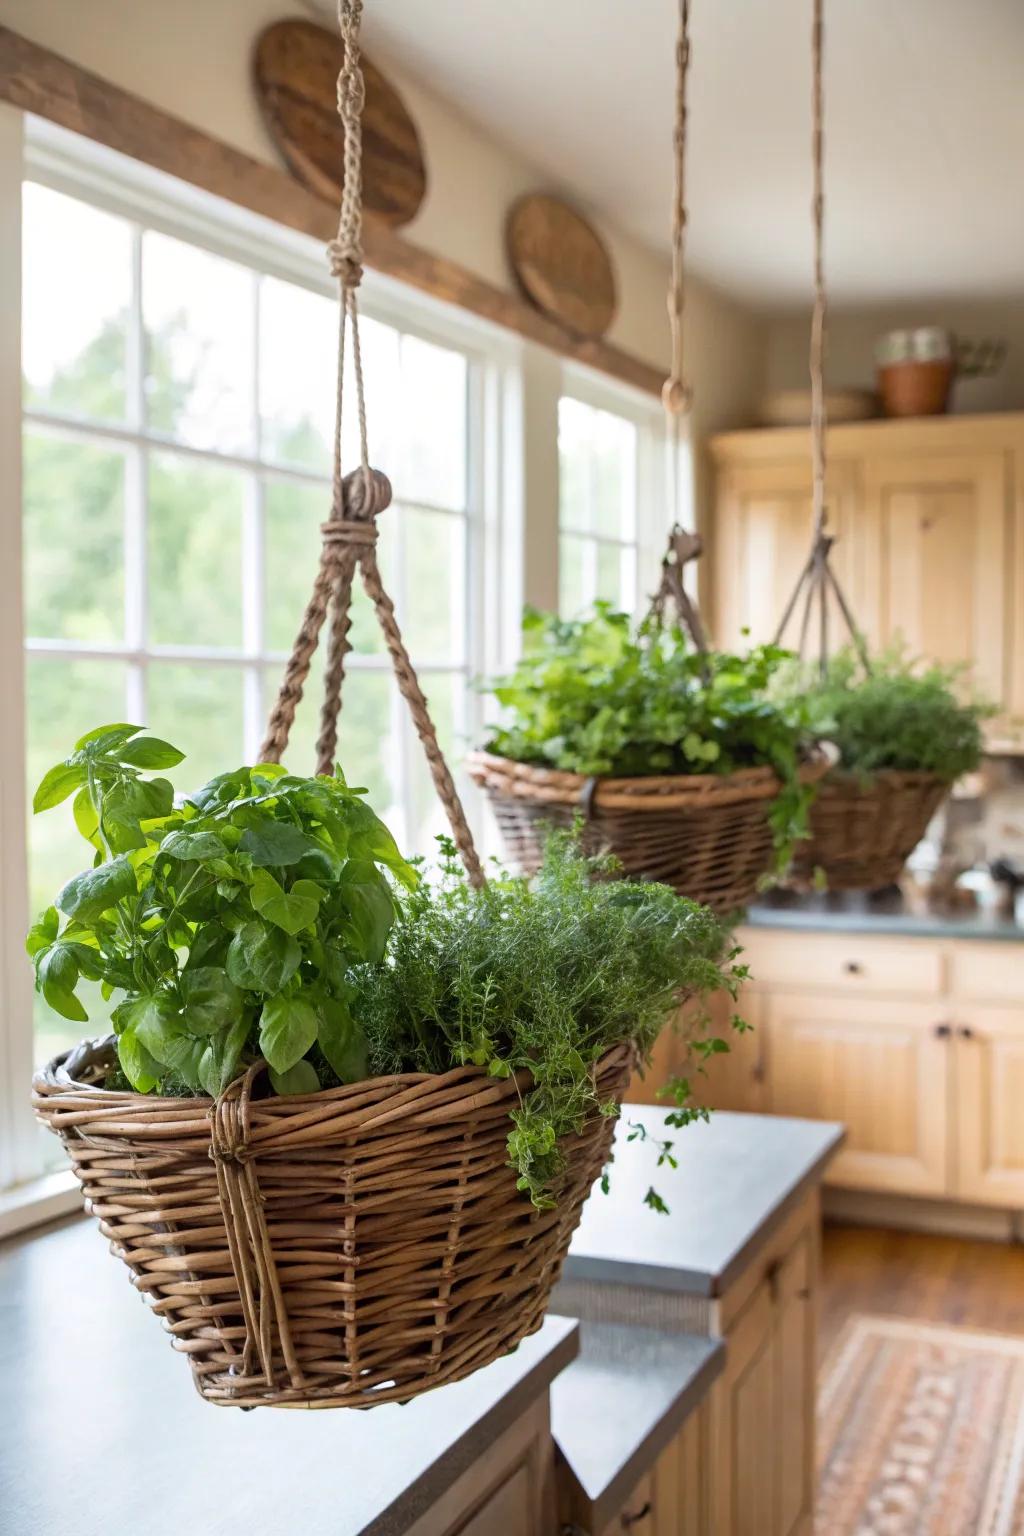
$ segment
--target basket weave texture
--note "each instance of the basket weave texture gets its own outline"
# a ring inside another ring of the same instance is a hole
[[[950,790],[949,782],[930,772],[879,771],[869,778],[834,770],[821,783],[810,812],[810,837],[795,848],[790,874],[797,883],[812,880],[818,868],[825,872],[829,889],[837,891],[875,889],[897,882],[909,856],[925,834],[928,824]]]
[[[545,829],[569,826],[581,812],[584,817],[583,844],[589,852],[611,851],[619,860],[625,877],[660,881],[681,894],[727,915],[749,905],[775,858],[769,814],[782,785],[771,767],[741,769],[729,775],[689,775],[586,778],[582,775],[518,762],[477,750],[466,757],[468,773],[486,791],[510,860],[529,875],[540,866]],[[801,781],[811,783],[827,771],[827,761],[814,758],[801,768]]]
[[[87,1042],[36,1074],[33,1100],[39,1118],[61,1136],[99,1227],[190,1362],[199,1393],[215,1405],[308,1407],[365,1406],[408,1398],[430,1387],[459,1379],[499,1357],[539,1327],[586,1197],[609,1156],[615,1121],[597,1114],[562,1144],[565,1160],[553,1209],[538,1211],[520,1190],[508,1161],[509,1112],[531,1080],[489,1078],[475,1068],[374,1079],[312,1095],[253,1097],[254,1072],[232,1084],[220,1100],[162,1098],[102,1089],[93,1082],[112,1065],[112,1041]],[[633,1050],[624,1044],[609,1051],[596,1066],[600,1098],[620,1102],[633,1066]]]

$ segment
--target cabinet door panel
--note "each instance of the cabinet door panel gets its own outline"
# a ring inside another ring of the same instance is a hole
[[[777,1530],[780,1536],[800,1536],[810,1528],[815,1494],[815,1423],[816,1337],[812,1280],[815,1261],[810,1234],[800,1241],[782,1265],[777,1278],[775,1357],[776,1379],[776,1417],[779,1449]]]
[[[770,994],[770,1093],[772,1109],[779,1114],[843,1121],[847,1128],[847,1142],[830,1167],[828,1181],[846,1187],[920,1194],[939,1194],[947,1192],[947,1100],[948,1042],[935,1036],[937,1004],[914,1003],[904,999],[856,999],[813,993],[800,994]]]
[[[736,1003],[723,993],[710,999],[708,1032],[726,1040],[730,1051],[710,1057],[704,1066],[688,1055],[683,1034],[670,1027],[664,1030],[655,1045],[651,1066],[644,1077],[634,1076],[627,1096],[630,1102],[669,1105],[671,1101],[658,1095],[658,1090],[673,1077],[686,1077],[692,1087],[692,1102],[716,1109],[763,1113],[767,1106],[767,1032],[763,1024],[763,997],[747,990]],[[741,1033],[732,1028],[731,1019],[737,1012],[751,1028]]]
[[[769,1283],[763,1283],[729,1333],[726,1370],[716,1389],[716,1536],[774,1536],[778,1461],[774,1333],[775,1311]]]
[[[809,457],[788,461],[729,466],[720,476],[713,533],[713,573],[712,630],[717,644],[724,648],[741,648],[773,639],[789,598],[808,557],[811,533],[811,477]],[[853,466],[834,462],[829,471],[829,525],[839,540],[832,561],[856,612],[861,594],[859,545],[853,543],[852,497],[855,481]],[[784,638],[787,643],[797,645],[801,613],[796,612]],[[838,610],[831,613],[830,632],[833,636],[844,633]],[[850,542],[843,536],[847,527],[851,530]]]
[[[871,460],[864,469],[865,510],[874,556],[868,601],[883,642],[902,634],[912,652],[947,663],[971,663],[975,681],[997,700],[1006,697],[1007,473],[1005,458],[999,451],[971,454],[926,454]]]
[[[956,1098],[956,1193],[961,1199],[1024,1209],[1024,1033],[1024,1009],[956,1005],[957,1032],[954,1047],[954,1078]]]

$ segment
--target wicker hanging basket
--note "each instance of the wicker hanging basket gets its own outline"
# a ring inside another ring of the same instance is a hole
[[[609,1157],[615,1120],[595,1110],[560,1146],[561,1162],[543,1211],[520,1189],[509,1156],[510,1115],[533,1082],[528,1071],[506,1081],[473,1068],[372,1079],[303,1096],[273,1095],[258,1061],[218,1098],[167,1098],[101,1087],[118,1060],[113,1037],[62,1054],[34,1079],[33,1103],[40,1120],[60,1136],[101,1229],[190,1362],[198,1391],[211,1403],[236,1406],[341,1407],[400,1401],[486,1366],[539,1327],[584,1201]],[[344,60],[338,95],[346,136],[345,184],[338,238],[329,249],[341,292],[333,499],[316,578],[268,725],[259,761],[280,763],[322,631],[329,639],[316,771],[333,772],[354,576],[360,572],[472,886],[485,883],[472,836],[376,563],[376,519],[392,499],[388,480],[369,466],[355,292],[362,272],[359,227],[360,0],[340,0]],[[341,405],[346,326],[350,328],[360,431],[361,467],[341,476]],[[635,1061],[632,1044],[611,1049],[592,1069],[600,1105],[620,1103]]]
[[[584,818],[584,843],[590,852],[611,852],[619,859],[625,877],[656,880],[724,915],[735,913],[750,903],[776,858],[769,812],[783,785],[770,767],[760,766],[725,775],[684,775],[625,778],[593,778],[512,761],[480,750],[467,755],[469,776],[486,791],[509,857],[525,873],[533,873],[541,863],[544,834],[550,827],[567,827],[581,814]],[[802,784],[815,783],[828,770],[825,757],[814,757],[799,770]]]
[[[930,772],[881,771],[869,777],[834,769],[822,780],[810,811],[810,837],[796,846],[789,878],[800,885],[815,882],[822,871],[830,891],[876,890],[898,881],[909,855],[921,840],[930,821],[949,792],[950,782]]]
[[[539,1211],[519,1189],[508,1159],[509,1114],[530,1080],[488,1078],[476,1068],[371,1080],[306,1096],[260,1096],[256,1071],[235,1082],[220,1100],[170,1099],[104,1089],[96,1085],[116,1061],[112,1041],[86,1042],[35,1076],[33,1099],[37,1115],[61,1137],[102,1232],[189,1361],[201,1396],[218,1405],[326,1408],[400,1401],[484,1367],[539,1327],[584,1201],[609,1156],[615,1121],[597,1114],[561,1145],[565,1160],[552,1209]],[[598,1063],[595,1080],[601,1100],[621,1100],[633,1065],[632,1049],[619,1045]]]

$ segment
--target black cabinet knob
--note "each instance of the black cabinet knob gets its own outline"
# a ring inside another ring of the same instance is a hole
[[[630,1513],[623,1513],[620,1518],[620,1524],[623,1530],[628,1530],[643,1520],[651,1513],[652,1507],[651,1501],[647,1500],[637,1511]]]
[[[847,974],[854,975],[862,975],[863,967],[860,962],[853,960],[844,961],[843,969]]]
[[[934,1026],[933,1034],[940,1039],[946,1039],[951,1037],[953,1032],[951,1024],[946,1023],[939,1023]]]

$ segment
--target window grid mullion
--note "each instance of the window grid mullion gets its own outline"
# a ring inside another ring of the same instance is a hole
[[[139,437],[125,445],[124,522],[125,646],[138,654],[125,668],[126,719],[144,725],[148,714],[148,674],[145,652],[148,635],[148,538],[149,454],[143,438],[146,416],[147,346],[144,319],[144,245],[142,228],[133,223],[131,308],[127,335],[126,400],[128,423]]]
[[[266,594],[265,589],[265,484],[262,474],[251,471],[245,479],[242,537],[242,595],[243,649],[253,660],[243,670],[243,756],[254,762],[260,747],[263,705],[263,678],[259,659],[264,655],[266,642],[265,629]],[[251,437],[256,461],[261,458],[261,300],[262,278],[254,271],[251,275],[251,321],[253,333],[252,359],[253,365],[250,386]]]

